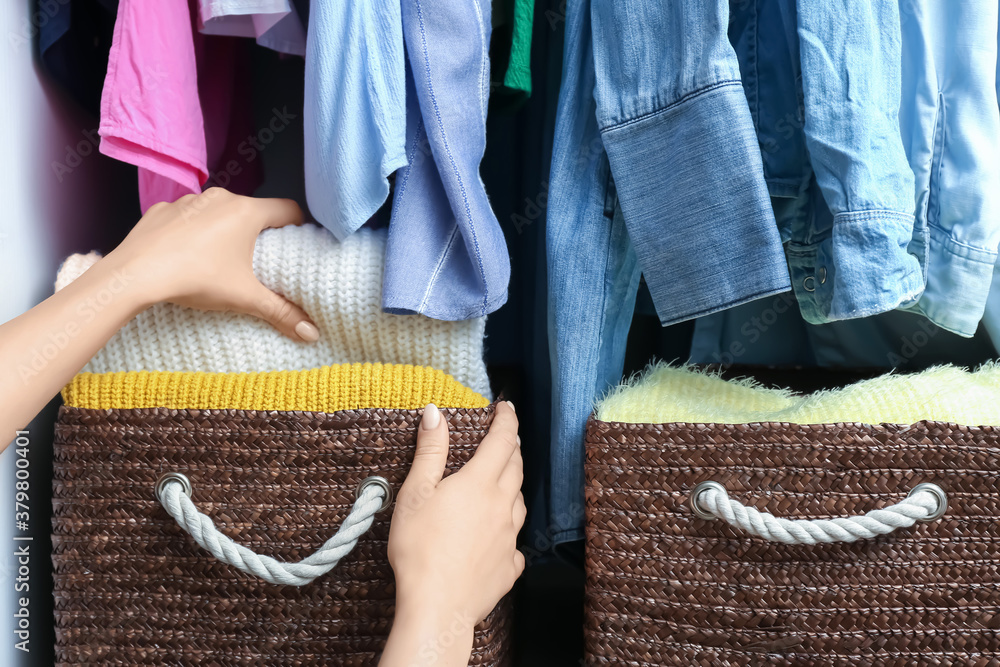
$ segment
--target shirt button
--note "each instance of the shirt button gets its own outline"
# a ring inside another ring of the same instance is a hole
[[[819,279],[820,284],[825,284],[827,276],[827,271],[825,267],[820,267],[817,272]]]

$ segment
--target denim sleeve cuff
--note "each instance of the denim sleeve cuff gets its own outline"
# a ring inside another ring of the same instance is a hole
[[[760,150],[741,83],[737,80],[719,82],[694,92],[653,113],[602,129],[603,140],[618,190],[619,201],[638,259],[663,327],[790,289],[784,254],[762,174]]]
[[[964,337],[973,337],[984,314],[992,282],[997,256],[995,252],[963,244],[950,237],[945,231],[932,225],[930,229],[929,272],[926,288],[918,301],[906,309],[923,315],[936,325],[948,331]]]
[[[892,310],[912,303],[921,295],[925,283],[918,258],[906,251],[913,235],[914,217],[910,213],[882,210],[839,213],[834,216],[831,234],[822,240],[808,245],[788,243],[788,260],[793,286],[804,320],[813,324],[865,317]]]

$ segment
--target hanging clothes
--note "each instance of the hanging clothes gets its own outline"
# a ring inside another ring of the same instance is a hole
[[[917,230],[912,244],[926,253],[926,287],[919,299],[907,309],[922,314],[942,328],[968,338],[974,335],[985,310],[1000,246],[1000,107],[997,100],[998,4],[992,0],[945,4],[927,0],[900,0],[903,47],[903,103],[899,114],[904,146],[916,179],[916,201]]]
[[[401,8],[398,0],[313,0],[309,9],[304,98],[305,183],[309,209],[318,222],[342,239],[362,226],[385,202],[390,191],[388,177],[406,164],[406,135],[405,62]]]
[[[923,314],[936,325],[965,337],[972,336],[983,313],[1000,238],[1000,119],[995,91],[997,40],[997,3],[972,1],[957,12],[935,2],[849,2],[833,11],[824,4],[790,0],[751,0],[734,4],[729,36],[736,49],[761,148],[765,174],[788,259],[794,290],[806,321],[816,324],[865,317],[897,308]]]
[[[234,166],[229,164],[239,147],[240,133],[252,129],[245,69],[245,55],[236,39],[216,37],[207,38],[195,32],[192,12],[186,0],[164,0],[155,3],[121,0],[101,103],[100,151],[108,156],[138,166],[140,204],[143,212],[158,201],[174,201],[184,195],[199,192],[212,175],[218,184],[245,195],[260,181],[260,162],[241,157]],[[220,163],[228,166],[222,173],[215,170]],[[243,98],[234,102],[234,94]]]
[[[488,315],[506,302],[510,265],[506,243],[478,172],[486,144],[486,117],[490,88],[489,83],[490,4],[488,0],[452,3],[427,3],[422,0],[407,0],[403,5],[403,26],[409,67],[407,79],[407,165],[397,173],[389,236],[382,306],[388,313],[419,313],[441,320],[457,320]]]
[[[207,34],[255,38],[258,44],[281,53],[304,56],[306,49],[306,35],[304,25],[295,7],[289,0],[199,0],[200,33]]]
[[[641,269],[663,326],[789,290],[789,276],[763,177],[760,152],[741,83],[737,58],[727,38],[729,3],[724,0],[677,2],[668,6],[636,0],[617,3],[576,2],[567,5],[565,51],[552,167],[547,226],[547,250],[553,390],[550,513],[553,538],[556,542],[582,538],[583,512],[583,430],[596,397],[620,381],[627,338]]]
[[[493,0],[493,29],[490,53],[492,65],[490,107],[507,111],[516,111],[531,94],[532,82],[530,63],[534,5],[534,0]]]
[[[85,109],[95,116],[99,115],[101,92],[108,63],[108,53],[111,46],[118,0],[64,0],[59,2],[47,4],[48,19],[39,23],[38,45],[41,62],[47,72]]]

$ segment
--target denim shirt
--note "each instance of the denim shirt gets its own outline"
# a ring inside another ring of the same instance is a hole
[[[568,0],[563,69],[555,132],[546,231],[549,296],[549,336],[553,378],[553,398],[549,520],[555,543],[583,537],[583,430],[596,398],[619,381],[641,270],[649,287],[661,323],[667,325],[790,289],[788,272],[763,177],[761,158],[734,51],[727,38],[728,4],[725,0],[683,0],[659,4],[648,0]]]
[[[847,0],[836,5],[789,0],[733,0],[730,37],[735,45],[762,152],[765,176],[787,253],[792,282],[804,319],[814,324],[864,317],[899,308],[923,314],[938,326],[963,336],[972,336],[982,315],[1000,237],[998,115],[994,84],[996,74],[997,4],[981,1],[953,5],[932,0],[869,3],[861,0]]]
[[[901,139],[898,116],[901,94],[901,40],[896,3],[849,0],[835,4],[789,0],[733,0],[730,35],[739,56],[744,84],[759,137],[765,172],[777,219],[786,248],[792,284],[805,320],[817,324],[872,315],[914,302],[923,290],[924,281],[919,257],[908,250],[914,229],[913,202],[914,182]]]
[[[916,181],[916,207],[917,229],[913,244],[926,246],[926,287],[918,302],[908,309],[924,315],[940,327],[966,337],[973,336],[984,313],[1000,244],[1000,109],[997,98],[998,6],[996,0],[978,0],[946,4],[933,0],[900,0],[903,47],[903,104],[899,113],[904,144]]]

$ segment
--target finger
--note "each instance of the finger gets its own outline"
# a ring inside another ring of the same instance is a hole
[[[519,445],[508,461],[501,474],[498,483],[499,487],[506,493],[508,497],[513,497],[520,492],[523,481],[523,460]],[[520,443],[518,436],[518,446]]]
[[[507,401],[502,401],[497,404],[494,418],[488,433],[465,468],[471,467],[479,473],[487,475],[494,479],[498,479],[514,452],[518,450],[517,433],[518,422],[513,408]]]
[[[448,456],[449,446],[448,427],[439,410],[434,404],[428,404],[424,409],[418,430],[416,450],[411,468],[401,490],[421,490],[435,487],[442,479]]]
[[[245,300],[244,311],[270,323],[283,334],[294,340],[305,342],[314,342],[319,339],[319,330],[304,311],[297,305],[280,295],[270,290],[254,278]]]
[[[520,550],[515,550],[513,556],[513,560],[514,578],[516,579],[520,577],[524,570],[526,565],[524,554]]]
[[[254,204],[255,216],[261,230],[268,228],[277,228],[289,225],[298,225],[303,223],[303,212],[297,203],[290,199],[268,198],[253,199]]]
[[[156,212],[168,207],[168,203],[164,201],[159,201],[150,206],[146,211],[144,215],[146,216],[156,214]]]
[[[514,526],[520,531],[520,530],[523,525],[527,515],[526,505],[524,499],[523,494],[519,493],[515,499],[515,502],[512,511],[512,518]]]

